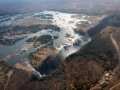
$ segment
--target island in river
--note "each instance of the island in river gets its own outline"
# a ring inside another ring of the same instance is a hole
[[[19,65],[15,66],[20,69],[20,67],[25,70],[25,68],[21,67],[24,66],[25,62],[24,58],[28,58],[28,54],[29,56],[31,66],[27,65],[25,66],[31,68],[32,71],[34,68],[42,74],[44,74],[49,75],[40,79],[38,83],[37,81],[34,83],[39,87],[34,87],[37,88],[45,88],[44,86],[46,81],[48,81],[52,84],[46,88],[48,88],[52,85],[56,83],[53,82],[58,82],[59,86],[59,88],[82,88],[84,83],[80,77],[78,76],[82,76],[86,79],[85,80],[90,76],[84,77],[86,73],[80,73],[76,70],[78,70],[82,71],[82,67],[84,70],[88,69],[88,73],[86,74],[90,74],[93,75],[92,79],[92,83],[96,82],[98,79],[102,74],[104,70],[103,69],[107,70],[108,68],[113,69],[115,66],[117,61],[114,62],[115,57],[109,57],[110,53],[115,53],[112,46],[108,46],[112,44],[111,43],[109,39],[109,33],[107,37],[107,38],[100,37],[99,38],[100,34],[93,39],[91,43],[90,40],[89,35],[87,30],[81,30],[81,29],[77,27],[82,24],[87,24],[89,28],[97,24],[94,24],[93,25],[92,21],[93,20],[89,21],[90,18],[97,17],[98,22],[102,21],[103,18],[105,18],[105,15],[101,16],[90,16],[84,15],[72,14],[50,11],[45,11],[41,13],[47,14],[52,14],[51,17],[54,16],[53,18],[46,18],[48,19],[52,19],[52,24],[48,25],[43,25],[23,26],[11,26],[9,28],[12,34],[19,34],[15,32],[10,28],[11,27],[19,27],[20,32],[22,32],[22,34],[29,34],[27,37],[17,42],[16,41],[16,46],[19,42],[19,48],[17,46],[13,48],[22,49],[17,51],[12,51],[16,53],[15,54],[22,51],[20,50],[25,50],[25,52],[11,60],[8,61],[8,63],[13,65],[21,61],[23,65],[21,66]],[[33,87],[27,87],[30,85],[31,81],[38,80],[36,76],[21,70],[15,70],[15,72],[14,73],[10,79],[7,89],[12,87],[13,86],[9,84],[11,83],[15,83],[14,84],[17,82],[11,80],[15,79],[15,80],[19,78],[20,73],[24,73],[22,75],[23,78],[17,83],[21,82],[24,83],[28,82],[28,85],[24,84],[25,86],[23,87],[32,89]],[[103,60],[98,56],[103,54],[99,54],[95,53],[96,54],[92,55],[92,50],[98,50],[97,52],[103,50],[104,53],[104,50],[102,46],[99,51],[97,42],[100,44],[104,38],[105,42],[109,42],[109,45],[104,46],[111,50],[105,53],[106,56],[102,56]],[[61,53],[58,53],[63,50],[64,48],[64,52],[71,52],[68,54],[63,56],[67,57],[69,54],[70,56],[64,60]],[[113,62],[106,61],[105,64],[103,63],[106,58],[110,58]],[[26,43],[26,40],[29,40],[33,38],[31,37],[36,37],[33,41],[29,42]],[[78,78],[81,82],[76,83],[75,78]],[[33,45],[38,42],[40,43],[35,48]],[[85,88],[90,88],[89,83],[87,83]],[[85,57],[87,57],[87,59],[91,59],[92,61],[87,62]],[[86,50],[89,50],[91,54],[90,57]],[[79,34],[73,30],[80,30]],[[90,72],[92,67],[94,71],[94,73]],[[38,15],[33,17],[37,17],[37,19],[41,19],[40,17],[38,18]],[[16,89],[20,89],[22,87],[15,87]],[[96,47],[91,47],[93,43]],[[48,43],[52,40],[52,44]],[[15,44],[12,46],[7,46],[12,48]],[[6,34],[1,34],[5,37]],[[114,65],[110,68],[109,65]],[[82,65],[84,65],[87,64],[87,67]],[[37,85],[43,86],[44,87],[40,87]],[[65,50],[64,47],[68,47]],[[80,51],[76,52],[76,51],[80,49]],[[98,61],[94,62],[94,59]],[[112,17],[108,20],[107,18],[108,22]],[[95,34],[95,35],[100,32],[100,31]],[[79,48],[83,46],[83,48]],[[77,75],[74,77],[72,76]],[[41,40],[44,39],[44,41]],[[96,55],[97,54],[97,56],[93,56]],[[84,35],[83,32],[85,33]],[[25,77],[27,76],[28,78]],[[61,86],[66,86],[64,87]]]

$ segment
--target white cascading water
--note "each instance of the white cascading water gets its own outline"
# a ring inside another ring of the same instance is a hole
[[[38,76],[39,80],[42,76],[42,75],[30,65],[29,61],[25,61],[25,65],[26,63],[28,67],[32,69],[34,73]]]

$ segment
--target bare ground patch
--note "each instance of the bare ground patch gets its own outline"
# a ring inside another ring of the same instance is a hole
[[[51,24],[51,21],[47,20],[46,21],[42,20],[38,20],[33,17],[28,18],[23,20],[21,20],[12,24],[12,26],[24,26],[37,25],[41,24],[44,25],[42,24],[47,25]]]

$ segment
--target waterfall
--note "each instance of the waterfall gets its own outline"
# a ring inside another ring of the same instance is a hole
[[[32,67],[29,62],[30,61],[25,61],[25,62],[29,68],[31,68],[38,77],[39,79],[43,77],[42,76],[40,73],[41,72],[39,72]]]

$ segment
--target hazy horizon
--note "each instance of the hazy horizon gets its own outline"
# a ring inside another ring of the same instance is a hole
[[[19,12],[21,13],[34,11],[47,10],[45,9],[50,10],[56,10],[69,11],[73,10],[71,11],[79,12],[81,10],[87,10],[88,12],[90,11],[94,11],[98,10],[96,11],[108,10],[112,10],[119,9],[119,5],[120,1],[118,0],[100,0],[102,1],[98,0],[59,0],[61,1],[55,0],[0,0],[0,13],[9,12]]]

